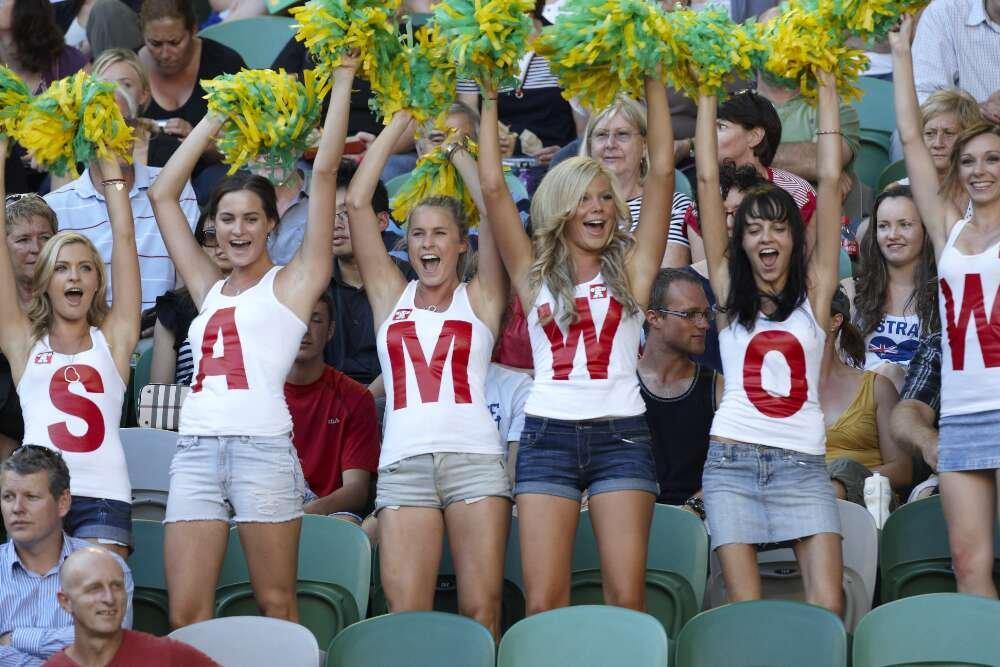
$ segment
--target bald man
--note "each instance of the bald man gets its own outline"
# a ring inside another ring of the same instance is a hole
[[[44,665],[60,667],[125,667],[135,665],[146,667],[205,667],[218,666],[215,662],[191,646],[176,641],[122,628],[127,602],[124,570],[119,561],[109,552],[97,546],[77,550],[65,560],[60,570],[60,590],[57,594],[59,604],[74,620],[74,642],[63,651],[50,658]]]

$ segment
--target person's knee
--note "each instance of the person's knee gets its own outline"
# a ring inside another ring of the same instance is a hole
[[[297,620],[297,604],[295,590],[287,591],[279,589],[272,589],[257,595],[257,604],[262,614],[268,617],[294,621]]]
[[[645,611],[645,593],[644,586],[615,586],[607,587],[604,592],[605,604],[613,606],[631,609],[638,611]]]
[[[570,597],[569,590],[556,590],[554,589],[541,592],[530,593],[526,596],[525,605],[526,616],[540,613],[554,609],[569,606],[570,602]]]
[[[497,624],[500,614],[501,601],[499,595],[491,595],[485,592],[466,599],[460,600],[459,607],[459,613],[473,619],[488,628],[492,628]]]
[[[958,580],[963,581],[981,578],[992,578],[992,573],[994,558],[991,544],[982,545],[977,541],[972,543],[955,539],[952,544],[952,568]]]
[[[190,601],[183,606],[179,606],[171,605],[169,612],[169,622],[172,629],[176,629],[199,622],[212,619],[214,615],[213,605],[211,603],[207,605],[200,604],[196,601]]]

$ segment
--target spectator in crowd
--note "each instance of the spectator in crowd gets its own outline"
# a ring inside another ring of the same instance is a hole
[[[649,161],[638,228],[630,235],[624,227],[630,217],[614,176],[599,161],[578,156],[558,164],[543,178],[532,204],[533,237],[525,233],[503,176],[498,133],[498,103],[495,91],[485,91],[480,134],[480,180],[491,226],[514,289],[526,313],[535,373],[518,453],[515,487],[523,561],[533,565],[525,570],[526,608],[529,615],[569,604],[571,559],[583,492],[588,490],[590,511],[598,545],[603,555],[602,576],[606,603],[641,610],[645,608],[644,583],[649,530],[658,485],[636,369],[644,308],[665,251],[673,186],[673,140],[664,85],[650,77],[644,82],[648,116]]]
[[[407,252],[414,262],[417,280],[406,283],[384,246],[372,199],[381,172],[393,147],[413,120],[406,111],[395,113],[386,129],[376,138],[348,189],[347,206],[353,249],[371,304],[386,395],[385,430],[379,463],[376,501],[382,581],[391,612],[432,609],[444,531],[448,531],[457,576],[459,612],[478,621],[498,637],[504,557],[511,515],[510,481],[505,470],[506,452],[486,403],[485,384],[490,356],[507,300],[507,283],[477,189],[470,190],[481,215],[478,274],[468,282],[463,281],[468,246],[466,216],[458,199],[442,196],[425,198],[413,208],[406,223]],[[475,172],[476,163],[463,141],[445,150],[463,180]]]
[[[957,88],[946,88],[932,92],[921,105],[921,113],[923,124],[923,140],[930,152],[939,177],[939,183],[946,180],[951,155],[956,139],[967,129],[984,121],[977,102],[967,93]],[[969,195],[959,184],[948,195],[958,210],[967,212],[971,203]]]
[[[50,239],[37,257],[31,299],[26,308],[20,304],[7,244],[0,244],[0,348],[9,361],[22,404],[25,442],[64,451],[73,477],[73,504],[66,522],[67,531],[74,536],[98,541],[126,556],[131,545],[131,486],[118,430],[132,353],[139,335],[140,282],[134,230],[125,179],[116,158],[109,157],[88,166],[107,198],[111,232],[111,265],[118,279],[118,292],[111,308],[107,303],[107,280],[104,264],[93,243],[77,232],[61,231]],[[0,139],[0,152],[6,149],[6,139]],[[68,420],[75,420],[78,425],[68,426]]]
[[[865,352],[863,367],[883,373],[900,388],[906,367],[915,352],[920,339],[940,327],[937,299],[936,270],[933,247],[926,235],[909,186],[891,185],[876,197],[872,212],[873,228],[861,238],[860,260],[855,298],[856,324],[864,338]]]
[[[324,292],[313,309],[306,333],[285,383],[284,392],[294,426],[293,441],[300,460],[308,489],[304,512],[312,514],[349,514],[359,525],[369,499],[370,482],[378,467],[379,449],[379,435],[374,398],[367,388],[323,362],[323,349],[333,333],[335,305],[329,293]]]
[[[912,484],[912,460],[895,444],[890,427],[891,414],[898,401],[898,394],[890,379],[869,370],[863,370],[865,343],[860,331],[850,320],[851,306],[847,294],[841,289],[834,295],[820,378],[819,394],[826,425],[826,456],[827,466],[837,497],[864,505],[864,480],[874,472],[878,472],[889,479],[892,489],[898,492]]]
[[[216,224],[217,241],[233,266],[228,278],[199,247],[177,199],[196,162],[223,124],[215,114],[204,118],[176,152],[150,192],[159,228],[199,314],[189,328],[196,379],[181,409],[178,448],[173,458],[167,507],[164,552],[172,625],[178,627],[213,617],[214,589],[222,566],[231,520],[238,526],[258,606],[264,615],[295,621],[299,618],[295,590],[304,485],[300,466],[290,436],[293,424],[282,391],[316,301],[330,280],[336,175],[346,137],[347,103],[359,58],[345,56],[333,73],[333,93],[313,169],[307,231],[300,251],[288,266],[275,266],[267,254],[266,237],[279,221],[273,185],[259,176],[238,175],[213,193],[208,215]]]
[[[491,363],[486,381],[486,403],[496,424],[502,441],[506,443],[508,451],[507,462],[508,474],[513,485],[517,450],[525,419],[524,410],[532,381],[532,376],[521,370],[510,368],[498,363]]]
[[[334,222],[333,251],[333,273],[330,287],[336,304],[333,336],[324,351],[324,361],[364,385],[370,385],[381,373],[376,346],[376,332],[371,305],[361,271],[356,260],[346,206],[347,188],[357,171],[357,164],[349,160],[342,160],[337,176],[336,211]],[[390,221],[388,197],[384,185],[379,183],[375,186],[372,202],[380,232],[384,233]],[[409,264],[401,260],[393,259],[396,269],[407,279],[413,279],[416,275]]]
[[[160,169],[137,162],[132,165],[121,159],[120,165],[134,221],[135,239],[140,259],[141,293],[141,310],[154,307],[157,298],[172,288],[176,282],[175,268],[157,226],[149,196],[149,189],[160,174]],[[46,201],[56,214],[61,230],[78,232],[90,240],[98,250],[103,262],[108,268],[108,304],[112,304],[115,275],[111,260],[115,236],[102,183],[102,174],[88,167],[79,177],[45,196]],[[198,202],[190,183],[186,183],[178,199],[190,229],[194,229],[199,216]],[[134,120],[136,115],[135,103],[119,90],[118,99],[126,119]]]
[[[1000,264],[997,260],[1000,219],[1000,124],[982,124],[966,130],[955,142],[946,181],[940,185],[933,159],[922,139],[910,41],[913,28],[913,17],[904,16],[897,29],[889,34],[894,64],[894,88],[896,119],[914,197],[927,234],[934,246],[938,272],[940,309],[943,329],[941,409],[938,466],[942,497],[958,591],[995,598],[998,592],[993,580],[994,547],[993,538],[997,516],[997,490],[996,471],[1000,457],[1000,393],[986,389],[1000,386],[1000,364],[995,331],[987,323],[1000,298]],[[971,199],[972,213],[960,212],[948,196],[957,182],[966,189]],[[948,2],[941,7],[965,4]],[[993,10],[996,2],[986,3]]]
[[[57,602],[60,566],[75,551],[92,548],[91,542],[69,536],[63,529],[63,522],[71,508],[70,477],[66,464],[58,453],[47,448],[29,445],[20,448],[0,466],[0,506],[8,539],[0,548],[0,664],[13,667],[35,667],[74,641],[73,619]],[[131,600],[134,586],[129,569],[119,557],[112,556],[124,572],[123,599],[124,610],[118,621],[130,628],[132,619]]]
[[[898,445],[914,455],[920,455],[933,472],[937,473],[939,439],[938,422],[940,407],[941,377],[941,335],[939,331],[929,335],[922,340],[909,366],[899,402],[893,411],[891,424],[892,434]],[[937,487],[938,478],[935,473],[911,492],[911,500],[920,496],[920,487]]]
[[[643,187],[648,168],[647,126],[646,109],[638,102],[628,97],[620,97],[616,102],[592,116],[587,124],[581,144],[580,154],[595,159],[613,174],[630,213],[629,233],[633,233],[638,225],[643,195]],[[685,266],[691,263],[690,244],[683,233],[685,213],[694,205],[692,201],[685,193],[674,190],[670,214],[670,234],[663,264],[670,266]]]
[[[262,168],[256,165],[251,168],[252,172],[268,179],[275,188],[278,210],[280,218],[278,225],[268,241],[268,251],[275,263],[279,265],[287,265],[301,246],[305,235],[309,205],[308,198],[309,185],[307,176],[303,169],[297,166],[289,173],[280,173],[271,168]]]
[[[935,90],[957,87],[965,91],[978,101],[985,120],[1000,124],[1000,0],[935,0],[921,13],[913,45],[913,69],[918,98],[923,103]]]
[[[749,191],[734,215],[732,236],[728,237],[718,178],[719,141],[744,154],[767,150],[763,163],[769,162],[777,143],[777,131],[767,138],[761,126],[752,124],[750,130],[724,119],[716,122],[717,98],[707,95],[700,97],[696,141],[699,205],[709,272],[714,294],[725,307],[719,326],[725,386],[724,396],[713,420],[709,450],[703,474],[703,496],[714,549],[719,557],[730,602],[760,598],[761,582],[757,567],[756,545],[791,541],[803,576],[806,600],[840,614],[843,608],[842,565],[839,515],[824,461],[825,430],[818,389],[825,335],[830,323],[830,302],[837,288],[837,268],[840,249],[840,198],[838,183],[842,167],[837,88],[832,74],[820,71],[819,77],[819,196],[816,201],[815,248],[807,253],[805,222],[798,202],[776,183]],[[759,110],[767,100],[746,94],[737,96],[737,105]]]
[[[54,17],[57,24],[64,34],[65,42],[87,56],[94,57],[98,56],[108,49],[117,48],[133,51],[141,47],[143,42],[137,14],[130,6],[121,0],[57,0],[53,5]]]
[[[639,381],[651,433],[659,487],[658,503],[682,506],[705,519],[701,488],[702,472],[709,446],[709,432],[715,411],[722,397],[723,379],[721,374],[692,360],[692,356],[703,354],[708,330],[716,315],[709,303],[698,277],[681,269],[661,269],[654,283],[645,316],[646,342],[638,366]]]
[[[45,667],[76,667],[94,665],[113,667],[136,665],[147,667],[172,667],[179,664],[188,667],[218,667],[215,662],[193,647],[178,641],[141,632],[124,629],[122,625],[129,602],[126,590],[126,572],[123,564],[109,553],[99,548],[91,547],[75,551],[66,558],[59,570],[60,591],[56,594],[59,606],[72,617],[74,634],[71,644],[45,662]]]
[[[165,293],[156,300],[154,332],[150,382],[160,384],[175,384],[190,385],[193,378],[193,354],[188,334],[190,324],[199,313],[186,286]],[[227,277],[233,268],[218,240],[215,221],[206,213],[201,216],[195,229],[195,238],[201,248],[215,264],[223,275]],[[226,188],[225,181],[220,187]]]

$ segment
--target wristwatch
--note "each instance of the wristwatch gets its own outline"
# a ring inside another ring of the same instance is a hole
[[[693,496],[684,501],[684,506],[689,508],[692,510],[704,521],[706,517],[704,502],[702,498],[697,496]]]

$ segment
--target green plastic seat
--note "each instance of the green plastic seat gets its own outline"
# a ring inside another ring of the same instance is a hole
[[[289,17],[271,16],[263,16],[222,22],[208,27],[200,32],[201,37],[211,39],[231,48],[240,54],[249,69],[265,69],[270,68],[275,59],[294,34],[295,21]]]
[[[683,193],[690,198],[693,198],[693,190],[689,180],[685,174],[679,170],[675,170],[675,191]]]
[[[599,605],[581,605],[549,611],[531,616],[514,625],[501,639],[497,667],[552,667],[556,666],[591,667],[625,666],[632,667],[664,667],[668,664],[669,652],[667,636],[661,624],[650,615],[623,608]]]
[[[893,84],[890,82],[870,77],[860,77],[857,84],[864,94],[861,99],[852,103],[858,114],[861,130],[875,130],[891,136],[896,127],[896,123],[894,107]]]
[[[854,162],[854,170],[860,181],[870,188],[876,189],[879,178],[890,162],[888,148],[874,142],[863,136],[860,143],[860,151]]]
[[[881,174],[878,179],[876,193],[880,193],[890,184],[907,177],[906,165],[904,160],[899,160],[888,165]]]
[[[878,607],[862,619],[855,632],[853,644],[853,667],[922,666],[926,665],[975,666],[997,665],[1000,661],[1000,602],[979,597],[952,593],[940,593],[907,598]]]
[[[657,504],[654,511],[647,556],[646,589],[647,612],[661,622],[669,637],[676,637],[685,623],[701,610],[707,577],[709,540],[702,522],[690,513],[675,507]],[[580,518],[574,548],[571,585],[571,605],[604,604],[599,555],[589,512],[582,512]]]
[[[699,614],[684,627],[677,639],[675,664],[679,667],[755,667],[765,665],[771,667],[847,667],[847,636],[842,620],[824,608],[786,600],[757,600],[726,605]]]
[[[436,611],[426,612],[405,612],[380,616],[356,623],[345,630],[332,642],[327,652],[326,667],[355,667],[363,665],[382,667],[494,667],[495,646],[492,636],[485,627],[466,617]]]
[[[296,589],[300,622],[312,632],[320,646],[326,646],[344,628],[364,618],[368,601],[371,560],[371,546],[364,532],[354,524],[326,516],[304,515],[300,540]],[[216,593],[216,616],[251,616],[259,614],[250,583],[248,569],[238,537],[238,528],[230,531],[228,547]]]
[[[132,573],[134,584],[133,603],[133,629],[164,637],[170,632],[168,597],[165,578],[163,549],[164,527],[161,522],[136,519],[131,522],[135,550],[127,562]]]

